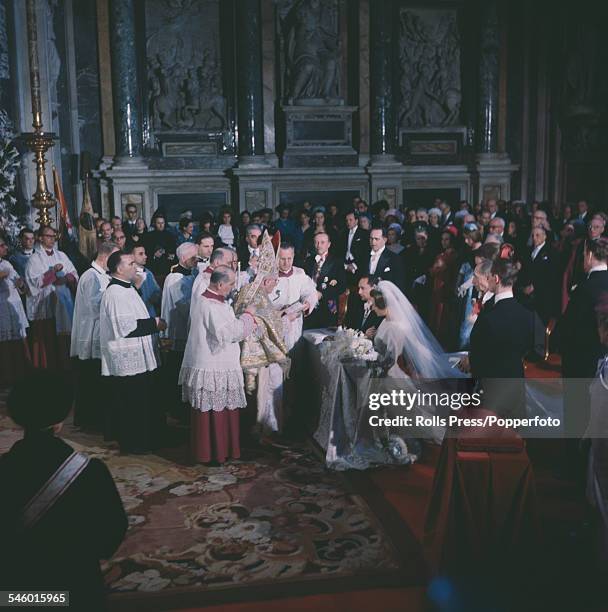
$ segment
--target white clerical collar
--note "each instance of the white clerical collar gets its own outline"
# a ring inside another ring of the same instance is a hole
[[[101,267],[96,261],[92,261],[91,266],[94,269],[101,274],[104,275],[106,274],[106,270]]]
[[[384,245],[382,248],[377,251],[372,251],[371,255],[373,258],[377,258],[382,254],[386,247]]]
[[[591,273],[599,271],[604,271],[608,270],[608,264],[604,263],[595,266],[590,269],[588,273],[588,277]]]
[[[513,298],[513,290],[509,289],[495,295],[494,302],[495,306],[499,301],[506,299]]]
[[[533,261],[536,257],[540,251],[545,245],[545,242],[543,242],[543,243],[534,248],[531,255]]]

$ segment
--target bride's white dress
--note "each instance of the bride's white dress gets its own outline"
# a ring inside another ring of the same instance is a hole
[[[403,362],[409,372],[417,379],[437,380],[467,377],[450,361],[450,356],[446,353],[410,302],[394,284],[388,281],[381,281],[378,285],[378,289],[384,297],[388,312],[386,317],[378,328],[374,341],[375,349],[389,365],[393,361],[386,374],[392,378],[409,378],[398,363],[399,356],[403,357]]]
[[[424,415],[433,416],[434,406],[416,407],[409,413],[404,406],[384,406],[375,412],[368,408],[370,393],[401,391],[408,393],[430,389],[449,391],[453,384],[444,380],[465,377],[457,368],[453,368],[447,355],[407,299],[392,282],[383,281],[377,286],[384,296],[389,314],[379,326],[374,341],[374,347],[379,355],[378,363],[341,363],[340,355],[333,349],[331,342],[320,346],[322,402],[321,418],[314,438],[326,451],[326,464],[333,469],[365,469],[376,464],[403,464],[415,461],[421,449],[417,436],[441,443],[446,429],[433,424],[413,427],[402,423],[387,425],[385,417]],[[370,421],[370,417],[376,415],[384,420],[375,427]]]

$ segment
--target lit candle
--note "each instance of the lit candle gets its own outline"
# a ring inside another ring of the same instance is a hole
[[[237,290],[240,290],[241,274],[241,262],[239,261],[237,265]]]

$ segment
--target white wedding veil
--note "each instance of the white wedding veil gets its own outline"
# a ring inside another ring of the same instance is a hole
[[[456,367],[452,367],[447,355],[439,343],[410,302],[396,285],[388,281],[380,281],[377,285],[377,289],[382,293],[388,312],[385,321],[379,326],[376,337],[387,345],[401,347],[401,351],[406,363],[412,367],[416,376],[425,379],[450,379],[467,377]]]

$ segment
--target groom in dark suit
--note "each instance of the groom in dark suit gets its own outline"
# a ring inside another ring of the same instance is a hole
[[[561,340],[562,358],[562,373],[566,383],[564,388],[565,398],[565,423],[568,431],[580,439],[587,425],[589,414],[589,402],[588,389],[591,379],[595,377],[598,361],[606,353],[598,335],[596,310],[599,304],[608,294],[608,238],[600,238],[587,242],[584,249],[583,264],[585,277],[576,287],[571,295],[567,308],[559,325],[559,336]]]
[[[306,260],[304,268],[306,273],[315,282],[319,301],[318,305],[309,316],[305,318],[305,329],[311,329],[336,326],[338,318],[339,297],[346,290],[344,265],[341,260],[328,254],[331,243],[327,233],[321,232],[314,235],[314,246],[316,255],[310,257]]]
[[[348,308],[344,323],[346,327],[360,331],[365,333],[367,337],[373,338],[383,318],[377,315],[372,308],[373,302],[370,293],[375,285],[375,278],[364,275],[359,279],[357,289],[357,296],[354,292],[349,295]]]
[[[539,358],[544,352],[544,327],[537,314],[518,303],[513,296],[513,286],[517,278],[518,270],[514,264],[506,260],[498,259],[493,262],[489,281],[490,289],[494,294],[494,304],[481,312],[471,332],[469,357],[471,373],[479,381],[484,393],[483,407],[503,416],[525,417],[524,357],[536,354]]]

